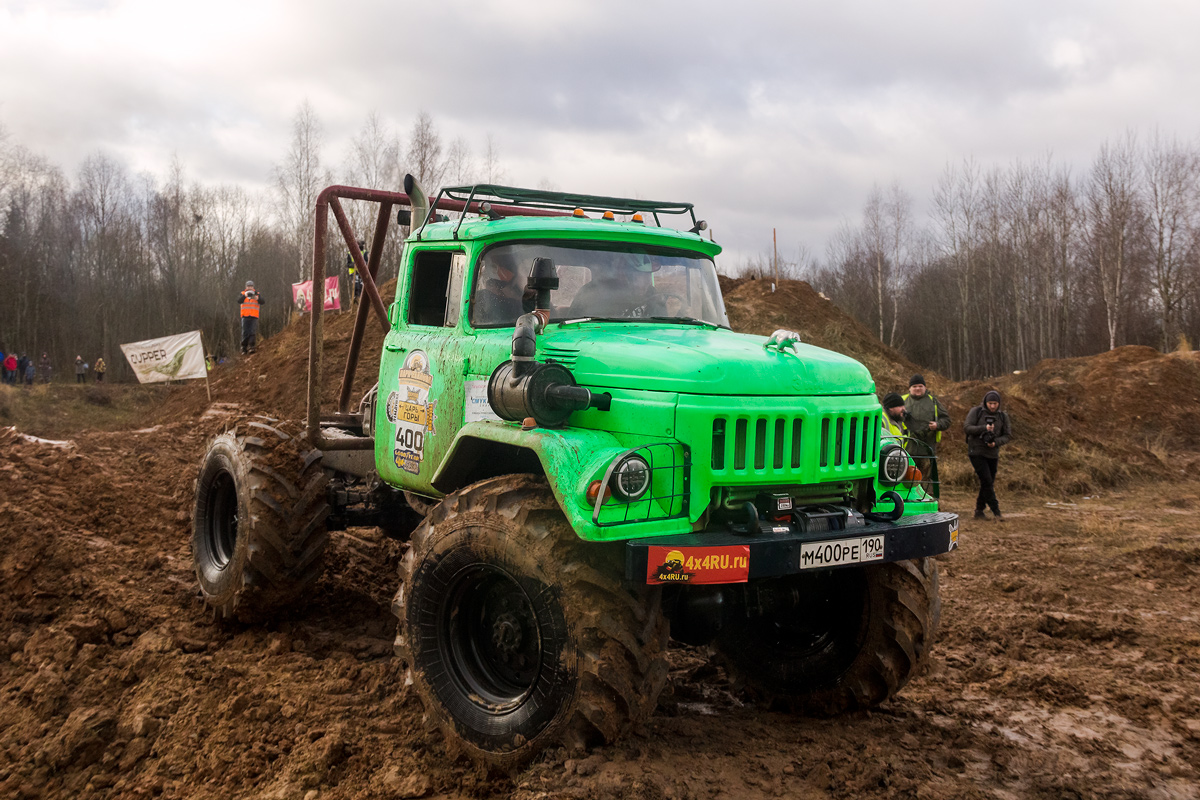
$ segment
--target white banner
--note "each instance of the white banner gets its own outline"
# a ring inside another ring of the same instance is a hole
[[[130,365],[136,373],[140,383],[159,382],[207,377],[202,341],[200,330],[186,333],[134,343],[119,345]]]

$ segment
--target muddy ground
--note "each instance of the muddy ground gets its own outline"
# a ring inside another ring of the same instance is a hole
[[[368,528],[334,535],[329,567],[309,608],[268,627],[214,625],[197,599],[189,546],[191,481],[207,437],[225,423],[213,418],[122,432],[78,431],[63,446],[0,432],[0,797],[327,798],[719,798],[1200,798],[1200,482],[1148,484],[1065,502],[1059,495],[1002,496],[1008,522],[964,520],[960,549],[941,560],[944,612],[931,670],[879,710],[834,720],[799,719],[746,706],[699,649],[674,650],[672,683],[651,722],[634,736],[579,759],[552,751],[516,776],[487,775],[447,755],[439,736],[425,728],[419,703],[405,687],[403,666],[390,655],[394,623],[388,610],[401,547]],[[967,512],[974,498],[955,489],[943,504]]]

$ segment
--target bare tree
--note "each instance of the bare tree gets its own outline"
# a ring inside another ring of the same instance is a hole
[[[371,111],[358,135],[351,142],[350,182],[354,185],[397,190],[400,183],[400,142],[398,137],[384,125],[376,111]]]
[[[933,198],[942,252],[948,260],[958,291],[959,311],[958,344],[952,367],[956,377],[965,377],[973,368],[971,345],[969,309],[975,278],[975,249],[978,243],[980,206],[979,167],[971,160],[967,160],[960,170],[948,165],[936,186]],[[922,298],[923,303],[929,303],[929,298]]]
[[[890,240],[884,207],[885,203],[883,193],[877,184],[874,184],[864,207],[861,240],[872,263],[876,301],[875,314],[877,321],[879,340],[884,340],[885,321],[884,316],[884,298],[887,268],[887,256]]]
[[[446,172],[447,164],[442,155],[442,145],[440,137],[428,112],[422,110],[415,121],[410,136],[407,156],[408,166],[414,176],[426,190],[431,192],[440,187]]]
[[[890,346],[896,346],[897,327],[899,318],[899,298],[901,293],[903,277],[903,266],[906,261],[913,234],[911,216],[912,198],[903,190],[898,181],[894,181],[889,188],[888,194],[884,204],[884,211],[889,237],[889,255],[892,268],[891,284],[892,320],[888,342]]]
[[[486,137],[482,168],[483,181],[490,184],[499,184],[506,180],[506,173],[501,164],[499,151],[492,134],[488,133]]]
[[[1131,255],[1131,241],[1138,212],[1136,139],[1131,131],[1124,138],[1114,143],[1105,142],[1093,164],[1086,188],[1086,199],[1090,238],[1089,254],[1092,268],[1104,307],[1109,349],[1117,346],[1127,292]]]
[[[1151,250],[1153,258],[1151,282],[1159,303],[1163,350],[1170,350],[1176,345],[1180,332],[1178,316],[1181,306],[1190,289],[1189,283],[1193,276],[1188,268],[1187,257],[1200,225],[1200,156],[1194,147],[1185,147],[1174,138],[1167,140],[1156,130],[1142,161],[1143,190],[1150,223]]]
[[[474,182],[475,169],[471,152],[469,147],[463,138],[459,137],[452,142],[447,154],[446,163],[446,178],[448,182],[459,185],[465,185]]]
[[[305,245],[311,239],[311,230],[316,198],[324,185],[332,182],[328,172],[321,167],[322,127],[310,103],[305,99],[293,119],[292,142],[283,162],[274,168],[275,185],[281,201],[283,222],[295,249],[294,256],[299,281],[306,277],[308,256]]]

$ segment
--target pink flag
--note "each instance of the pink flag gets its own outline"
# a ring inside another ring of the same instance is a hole
[[[293,298],[293,305],[298,311],[306,312],[310,309],[312,301],[312,280],[292,284]],[[329,276],[325,280],[324,310],[340,310],[340,297],[339,280],[337,276]]]

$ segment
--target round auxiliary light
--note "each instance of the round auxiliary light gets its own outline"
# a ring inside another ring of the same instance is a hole
[[[610,481],[614,493],[618,498],[628,501],[635,501],[643,497],[650,487],[651,479],[649,466],[646,460],[637,455],[631,455],[623,460],[614,470]]]
[[[893,444],[884,447],[880,459],[880,480],[884,483],[896,485],[905,478],[909,465],[908,453],[899,445]]]

